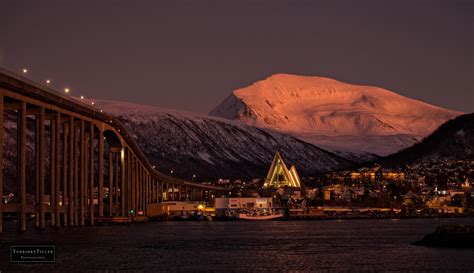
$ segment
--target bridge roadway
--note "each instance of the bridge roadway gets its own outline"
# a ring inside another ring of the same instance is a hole
[[[35,228],[44,229],[46,216],[50,225],[57,228],[61,227],[94,225],[96,217],[120,216],[129,217],[131,211],[146,211],[147,204],[172,200],[208,200],[220,192],[225,192],[224,188],[198,184],[166,175],[157,171],[147,159],[137,144],[120,122],[111,115],[71,97],[6,70],[0,68],[0,125],[0,175],[0,194],[4,191],[4,157],[5,112],[16,121],[16,140],[7,140],[7,146],[13,143],[16,148],[16,172],[17,192],[12,200],[6,204],[0,201],[0,232],[3,232],[3,212],[17,214],[18,230],[26,230],[26,221],[29,214],[35,214]],[[34,135],[34,147],[27,148],[27,139]],[[34,171],[33,177],[28,177],[28,170]]]

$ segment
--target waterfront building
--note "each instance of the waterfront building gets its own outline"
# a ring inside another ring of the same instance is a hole
[[[294,165],[289,170],[278,152],[276,152],[272,163],[264,183],[264,188],[271,188],[269,187],[277,188],[286,187],[301,188],[301,181],[299,176]]]
[[[226,211],[233,213],[235,213],[240,210],[268,210],[274,207],[273,204],[273,199],[269,197],[268,198],[262,197],[254,197],[232,198],[223,197],[221,198],[215,198],[214,206],[216,210],[216,215],[224,215]]]
[[[147,213],[148,217],[157,217],[165,215],[169,216],[173,216],[192,215],[200,211],[203,211],[206,207],[205,202],[193,201],[167,201],[160,203],[152,203],[147,205]]]

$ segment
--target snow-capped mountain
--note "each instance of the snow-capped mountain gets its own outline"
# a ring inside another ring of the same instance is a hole
[[[287,164],[294,164],[302,176],[343,168],[352,164],[352,162],[312,145],[291,136],[264,130],[237,122],[198,114],[135,104],[122,102],[108,101],[96,101],[96,105],[107,112],[115,115],[124,125],[135,139],[151,162],[161,171],[168,174],[173,170],[172,174],[189,180],[195,173],[198,180],[225,178],[251,178],[264,177],[272,161],[275,151],[279,150]]]
[[[285,74],[276,74],[242,89],[235,90],[220,104],[208,114],[232,120],[238,120],[250,125],[273,130],[290,134],[300,139],[330,150],[360,153],[367,152],[382,155],[386,155],[410,146],[435,130],[442,123],[463,113],[446,109],[408,98],[378,87],[348,84],[327,78],[311,76],[301,76]]]

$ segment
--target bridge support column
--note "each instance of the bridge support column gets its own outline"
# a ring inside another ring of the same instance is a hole
[[[126,193],[128,192],[126,189],[126,181],[125,181],[127,176],[126,163],[126,159],[125,148],[122,147],[120,154],[120,159],[121,171],[120,173],[121,177],[120,196],[120,200],[121,216],[125,216],[126,214]]]
[[[175,186],[174,184],[170,184],[170,201],[176,201],[175,198]]]
[[[174,185],[172,184],[167,185],[169,186],[169,196],[168,200],[172,201],[176,201],[174,199]]]
[[[115,215],[119,215],[119,158],[120,154],[121,153],[117,152],[115,154],[115,177],[114,198],[115,196],[114,205],[114,209],[113,211]]]
[[[50,119],[50,219],[51,217],[50,223],[51,227],[55,227],[55,144],[55,132],[56,128],[55,119],[53,118],[54,119]]]
[[[85,125],[85,142],[84,163],[84,181],[85,179],[84,188],[85,193],[84,198],[84,205],[85,215],[84,219],[86,219],[89,215],[89,221],[90,219],[90,203],[91,199],[90,194],[90,184],[89,179],[90,173],[89,175],[90,157],[89,153],[90,151],[89,145],[90,141],[90,133],[86,130],[88,130],[86,124]]]
[[[143,198],[142,202],[143,206],[143,211],[146,211],[146,206],[148,202],[148,180],[147,173],[144,167],[142,171],[143,189],[142,187],[143,194]]]
[[[156,186],[157,190],[156,195],[157,193],[157,198],[156,202],[159,203],[161,202],[162,190],[161,184],[162,184],[159,180],[159,179],[154,180],[156,181]]]
[[[178,185],[174,184],[172,184],[173,186],[173,201],[178,201],[178,194],[175,192],[178,191]]]
[[[152,192],[151,190],[150,177],[148,172],[144,168],[145,182],[145,188],[144,186],[145,194],[144,206],[145,210],[146,211],[147,204],[151,203],[151,199],[150,197]]]
[[[98,175],[99,177],[98,194],[99,216],[103,217],[104,215],[103,193],[104,174],[104,138],[103,131],[99,128],[98,135]]]
[[[94,125],[91,121],[90,126],[90,147],[89,158],[90,156],[89,163],[89,185],[90,205],[89,203],[90,209],[90,223],[93,227],[94,223],[94,213],[95,215],[94,208],[94,149]]]
[[[131,154],[128,148],[126,150],[126,175],[127,179],[126,188],[126,202],[127,208],[126,215],[128,215],[128,212],[131,210],[132,206],[132,165]]]
[[[62,194],[62,200],[63,222],[63,226],[67,226],[67,221],[68,219],[67,214],[68,210],[66,206],[67,206],[68,202],[68,171],[67,173],[68,167],[68,128],[69,128],[68,124],[64,123],[63,126],[63,154],[62,161],[63,167]]]
[[[143,212],[145,209],[145,205],[144,207],[145,201],[145,173],[144,168],[140,163],[140,208]]]
[[[139,171],[140,169],[139,167],[137,158],[135,158],[135,203],[134,203],[136,211],[138,212],[139,208],[139,202],[140,192],[139,181],[140,175]]]
[[[149,179],[151,180],[149,180],[150,186],[150,192],[151,190],[150,194],[151,198],[150,199],[150,203],[156,203],[156,199],[155,196],[156,190],[155,183],[153,178],[150,173]]]
[[[147,190],[148,186],[147,175],[145,168],[143,166],[142,171],[142,197],[143,195],[142,204],[142,210],[145,211],[146,211],[146,207],[148,199],[148,194]]]
[[[143,207],[145,200],[144,191],[145,183],[144,170],[143,166],[140,165],[140,200],[140,208],[143,212],[144,208],[144,205]]]
[[[136,211],[137,213],[139,209],[139,168],[137,158],[134,158],[134,198],[134,207]]]
[[[161,184],[158,178],[155,179],[156,185],[156,202],[159,203],[160,203],[161,191]]]
[[[81,174],[80,185],[80,193],[81,191],[80,198],[80,226],[84,226],[85,224],[85,215],[86,193],[85,185],[86,181],[86,145],[85,128],[85,124],[84,120],[81,120],[80,129],[81,147],[80,158],[81,156],[80,165]]]
[[[149,178],[147,170],[144,168],[143,167],[144,171],[144,203],[143,201],[144,207],[144,211],[146,211],[146,207],[149,203],[149,192],[150,194],[149,187]]]
[[[155,199],[154,197],[153,203],[158,203],[159,197],[159,186],[158,179],[156,178],[152,178],[152,184],[153,184]]]
[[[34,166],[35,173],[35,178],[34,197],[35,195],[34,203],[35,225],[35,229],[39,229],[39,207],[40,203],[39,190],[39,168],[40,162],[39,155],[40,157],[39,150],[39,126],[40,128],[39,121],[39,115],[35,115],[35,127],[34,140],[35,148],[34,146],[35,160],[34,159],[35,167]]]
[[[158,203],[164,202],[163,201],[163,182],[159,180],[158,181]]]
[[[129,182],[128,189],[129,187],[128,197],[130,201],[128,204],[128,211],[129,211],[134,208],[134,196],[133,198],[135,186],[133,182],[135,180],[134,177],[134,176],[133,156],[129,149],[128,154],[129,154],[128,161],[128,166],[129,164],[128,171]]]
[[[131,188],[131,198],[132,204],[131,202],[132,209],[134,209],[136,213],[137,209],[137,166],[135,157],[134,157],[132,153],[131,159],[132,163],[131,170],[132,183]]]
[[[140,207],[142,211],[145,211],[145,174],[144,168],[141,164],[140,167]]]
[[[55,227],[59,229],[61,225],[60,220],[60,194],[61,172],[61,143],[60,139],[61,129],[61,114],[59,111],[56,116],[55,124],[55,165],[55,179],[56,177],[55,186]]]
[[[80,132],[79,134],[77,129],[78,129],[75,125],[71,128],[73,128],[73,134],[74,138],[73,145],[74,145],[73,149],[73,153],[74,169],[73,167],[74,178],[73,183],[74,181],[74,200],[73,205],[74,203],[73,212],[74,219],[73,223],[74,227],[79,225],[79,210],[78,212],[80,205],[79,198],[80,194],[79,177],[79,150]]]
[[[162,190],[160,181],[159,180],[159,179],[154,180],[156,181],[156,190],[157,198],[156,202],[159,203],[160,203],[161,193]]]
[[[166,187],[164,181],[160,181],[159,184],[160,182],[160,192],[161,192],[159,201],[161,202],[161,203],[165,201]]]
[[[167,198],[168,196],[167,200],[172,201],[174,201],[173,195],[174,196],[173,184],[168,184],[167,193]]]
[[[158,180],[155,178],[154,177],[152,181],[154,188],[154,193],[155,197],[154,199],[154,203],[158,203]]]
[[[0,233],[3,232],[3,208],[4,206],[3,197],[4,172],[3,171],[4,165],[3,161],[4,155],[3,156],[4,151],[3,147],[4,143],[4,98],[3,93],[0,93],[0,194],[2,197],[2,199],[0,203]]]
[[[172,189],[172,193],[171,197],[172,201],[177,201],[176,194],[176,186],[175,184],[171,184]]]
[[[136,190],[136,205],[137,213],[140,208],[141,193],[140,180],[141,175],[140,174],[140,168],[139,163],[137,158],[135,158],[136,170],[136,178],[135,182]]]
[[[149,176],[150,182],[150,186],[151,190],[150,197],[151,195],[150,203],[156,203],[156,188],[155,181],[151,174]]]
[[[18,228],[22,231],[26,230],[26,114],[26,102],[21,102],[20,107],[18,121],[18,168],[18,172],[19,186],[18,184],[19,199],[20,203],[18,209]]]
[[[38,173],[39,177],[38,179],[39,185],[38,189],[39,193],[38,192],[39,200],[39,228],[44,230],[45,226],[45,218],[44,197],[45,187],[44,182],[45,184],[45,173],[44,168],[45,156],[44,158],[45,152],[44,150],[45,146],[44,124],[45,118],[45,109],[41,106],[40,112],[37,118],[39,118],[38,122],[39,144],[38,155],[37,159],[39,160],[39,168]]]
[[[136,210],[137,213],[139,209],[140,199],[140,167],[138,166],[138,162],[137,158],[134,158],[135,162],[135,201],[134,206]]]
[[[151,198],[150,198],[152,191],[150,185],[151,185],[150,181],[150,177],[148,173],[149,172],[145,172],[146,181],[145,179],[146,185],[145,189],[146,193],[146,200],[145,204],[146,204],[145,208],[150,202],[151,204]]]
[[[109,216],[112,216],[113,212],[113,208],[112,210],[113,204],[112,205],[113,196],[113,192],[112,188],[113,184],[113,154],[109,147],[109,174],[108,189],[109,187],[108,196],[108,204],[109,208],[108,213]]]
[[[141,189],[140,185],[141,177],[141,172],[140,174],[141,169],[139,165],[139,162],[137,158],[135,158],[136,172],[136,178],[135,182],[136,190],[136,205],[137,211],[140,210],[141,204],[140,206],[141,196]]]
[[[150,197],[151,191],[152,193],[150,186],[150,177],[148,173],[149,172],[145,172],[145,184],[146,182],[145,191],[145,198],[146,196],[145,203],[145,211],[148,204],[151,203],[150,200],[151,199]]]
[[[74,190],[73,186],[74,178],[74,118],[71,116],[69,120],[68,136],[68,153],[69,157],[68,166],[68,226],[74,226],[74,220],[73,211],[75,203],[74,202]]]

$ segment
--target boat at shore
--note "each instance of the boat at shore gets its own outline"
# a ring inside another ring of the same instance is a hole
[[[271,220],[280,219],[284,217],[284,214],[278,213],[273,213],[275,214],[261,215],[242,214],[239,214],[239,215],[238,219],[245,220]]]
[[[273,220],[280,219],[284,217],[283,213],[272,210],[266,210],[268,209],[263,210],[257,209],[253,209],[255,210],[250,210],[242,211],[236,215],[239,220]]]

